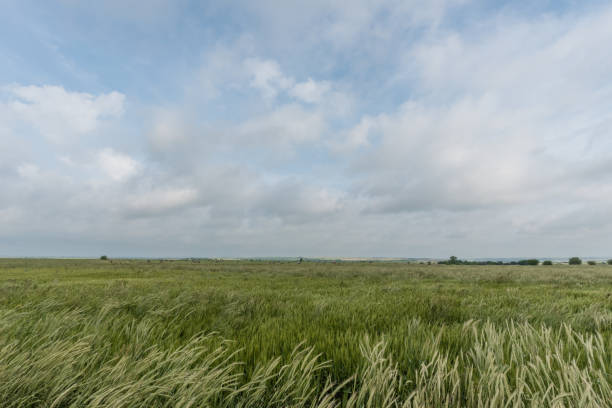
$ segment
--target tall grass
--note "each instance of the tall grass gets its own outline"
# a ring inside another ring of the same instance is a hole
[[[102,263],[40,261],[29,269],[18,260],[0,262],[0,407],[481,407],[612,407],[610,332],[609,272],[604,265],[592,273],[555,267],[480,269],[361,264],[306,266],[239,263],[192,265],[181,263],[150,267],[145,262],[110,266]]]
[[[579,333],[566,324],[556,329],[509,322],[500,328],[491,323],[467,322],[461,330],[471,346],[453,355],[443,351],[440,343],[446,329],[442,327],[421,345],[425,358],[414,372],[401,372],[388,351],[385,339],[374,341],[366,335],[360,343],[360,370],[338,385],[324,371],[332,362],[324,362],[313,348],[300,343],[286,359],[280,357],[260,363],[249,377],[245,375],[231,343],[213,334],[195,336],[179,347],[162,350],[148,334],[154,331],[148,322],[135,323],[125,319],[120,321],[126,341],[122,349],[115,351],[106,339],[110,334],[98,324],[107,312],[103,309],[95,316],[87,317],[77,310],[59,315],[51,310],[54,303],[47,303],[48,313],[35,320],[29,312],[5,311],[0,318],[0,400],[4,407],[331,407],[603,407],[612,401],[609,372],[612,364],[603,339],[599,333]],[[426,324],[414,320],[411,327],[416,331],[430,331]]]

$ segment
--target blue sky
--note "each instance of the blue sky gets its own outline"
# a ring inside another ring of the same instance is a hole
[[[240,1],[223,2],[110,0],[96,3],[74,0],[40,2],[5,0],[0,18],[0,196],[0,256],[94,256],[104,253],[114,256],[400,256],[447,257],[450,253],[465,257],[538,256],[612,256],[611,78],[612,7],[604,1],[506,2],[461,0],[312,2]]]

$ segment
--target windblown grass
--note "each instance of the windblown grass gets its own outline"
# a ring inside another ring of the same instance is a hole
[[[612,361],[610,353],[612,312],[611,267],[464,267],[393,264],[306,264],[235,262],[193,264],[186,262],[1,260],[0,265],[0,407],[454,407],[612,407]]]

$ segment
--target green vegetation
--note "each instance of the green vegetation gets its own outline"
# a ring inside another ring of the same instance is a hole
[[[546,260],[542,262],[542,265],[547,266],[549,266],[553,264],[551,260]]]
[[[582,264],[582,260],[578,257],[573,257],[569,259],[569,265],[580,265]]]
[[[595,263],[597,262],[590,260],[586,262],[588,263],[587,264],[592,266],[597,264]]]
[[[475,261],[463,260],[459,259],[455,256],[451,256],[448,260],[439,261],[436,263],[443,265],[482,265],[486,266],[499,265],[513,265],[532,266],[536,266],[540,264],[540,261],[537,259],[527,259],[516,261],[512,261],[508,262],[487,260],[488,261]],[[549,266],[553,263],[548,263]]]
[[[189,260],[185,261],[96,260],[0,260],[0,407],[407,407],[606,407],[612,400],[612,269],[607,267],[434,265],[373,262],[303,263]]]

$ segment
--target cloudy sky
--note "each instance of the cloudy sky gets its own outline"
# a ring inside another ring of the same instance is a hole
[[[388,256],[415,257],[612,256],[612,5],[605,1],[378,0],[310,1],[65,0],[0,0],[0,256],[255,256]]]

